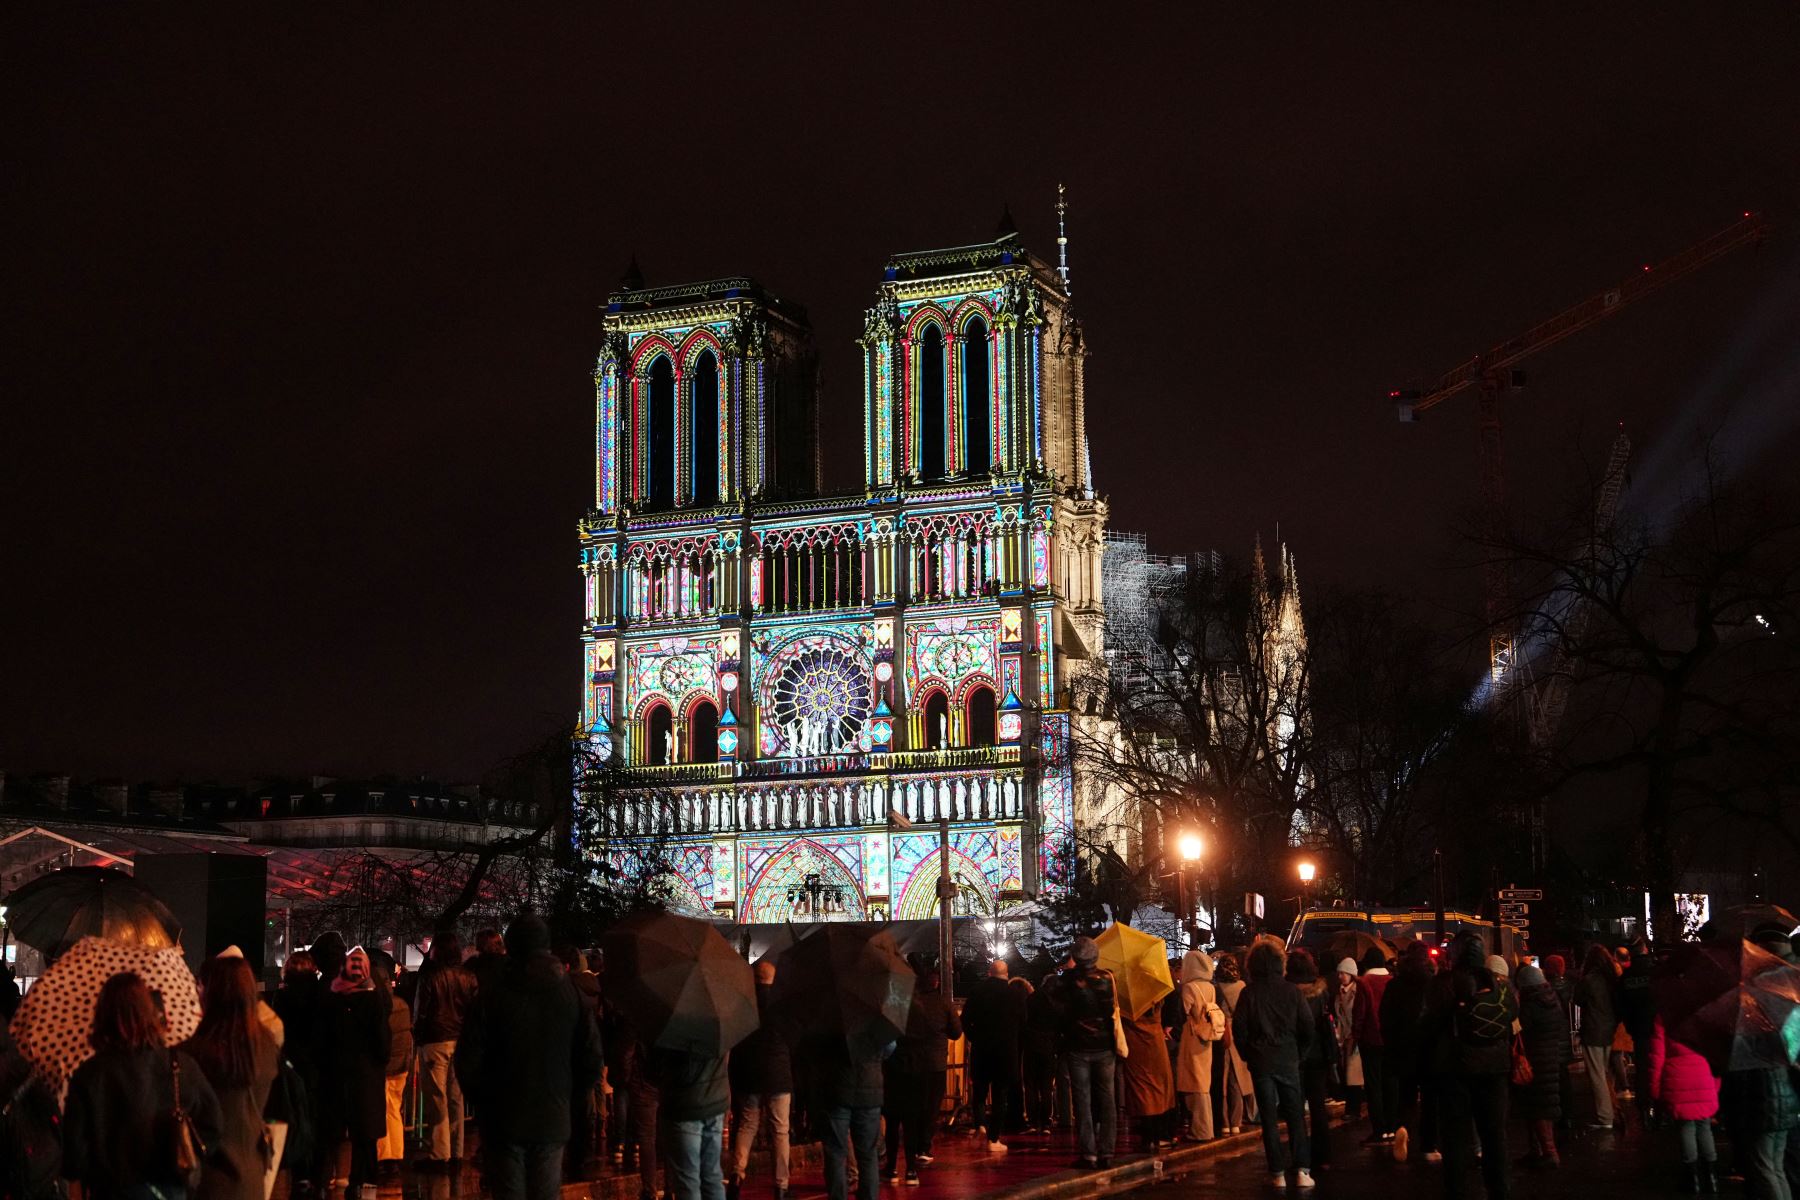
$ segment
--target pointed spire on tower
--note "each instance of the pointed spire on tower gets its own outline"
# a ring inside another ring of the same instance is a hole
[[[1266,612],[1270,603],[1267,568],[1259,531],[1254,538],[1251,572],[1252,601],[1257,607],[1257,612]]]
[[[622,291],[630,291],[643,290],[646,281],[633,251],[626,273],[621,278],[619,286]]]
[[[1003,213],[996,227],[995,236],[996,242],[1018,233],[1017,227],[1010,210],[1010,205],[1003,201]]]
[[[1058,271],[1065,295],[1072,295],[1068,262],[1068,239],[1066,231],[1066,216],[1068,208],[1065,186],[1060,182],[1057,187],[1057,202],[1055,207],[1058,220],[1058,248],[1059,260]]]

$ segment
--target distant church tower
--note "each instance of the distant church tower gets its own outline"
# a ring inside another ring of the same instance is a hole
[[[583,723],[627,764],[627,782],[606,816],[615,835],[659,844],[688,907],[748,921],[933,915],[939,874],[935,830],[904,827],[950,821],[959,911],[992,914],[1036,892],[1046,843],[1072,823],[1077,791],[1069,745],[1071,682],[1104,667],[1101,557],[1106,510],[1090,480],[1085,423],[1085,345],[1069,299],[1066,257],[1055,267],[1025,251],[1008,215],[992,242],[895,256],[886,263],[863,332],[864,487],[852,494],[819,497],[817,363],[804,313],[740,278],[656,289],[633,277],[608,301],[596,383],[596,503],[582,524],[581,564],[586,584]]]

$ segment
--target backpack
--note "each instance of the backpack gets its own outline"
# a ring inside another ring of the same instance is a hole
[[[1513,1035],[1512,1018],[1508,1003],[1510,992],[1509,986],[1504,979],[1496,979],[1494,987],[1458,1001],[1455,1016],[1455,1029],[1458,1040],[1466,1044],[1479,1046],[1511,1041]]]
[[[1210,1042],[1221,1041],[1226,1038],[1228,1027],[1224,1011],[1216,1001],[1208,1001],[1202,1011],[1196,1024],[1196,1034],[1200,1040]]]

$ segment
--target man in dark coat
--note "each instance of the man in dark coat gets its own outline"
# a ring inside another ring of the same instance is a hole
[[[464,1156],[464,1102],[452,1065],[455,1048],[476,999],[476,978],[462,964],[461,944],[452,932],[444,932],[433,940],[430,959],[421,973],[416,995],[415,1036],[419,1061],[419,1088],[424,1105],[425,1144],[420,1166],[427,1170],[448,1170]]]
[[[828,1200],[848,1200],[848,1156],[853,1150],[858,1172],[858,1200],[877,1200],[880,1185],[878,1144],[884,1083],[882,1064],[886,1049],[852,1051],[841,1034],[829,1034],[803,1039],[798,1048],[807,1065],[815,1120],[822,1124]]]
[[[579,1087],[571,1098],[571,1135],[566,1147],[564,1175],[569,1181],[586,1181],[586,1164],[592,1152],[596,1119],[596,1084],[591,1082]],[[585,1011],[598,1025],[600,1000],[599,976],[588,968],[586,956],[574,945],[558,947],[557,953],[580,997]]]
[[[1009,986],[1007,962],[997,958],[990,963],[989,974],[972,988],[961,1018],[968,1038],[972,1088],[971,1109],[973,1122],[986,1129],[989,1152],[1006,1152],[1002,1137],[1013,1130],[1018,1114],[1019,1091],[1019,1039],[1026,1023],[1025,998]]]
[[[1513,1030],[1519,1016],[1517,998],[1508,980],[1491,967],[1481,935],[1467,930],[1456,937],[1451,949],[1452,971],[1434,978],[1428,1001],[1426,1026],[1435,1047],[1435,1064],[1443,1080],[1444,1162],[1445,1196],[1457,1200],[1466,1194],[1466,1176],[1475,1162],[1477,1143],[1487,1200],[1508,1200],[1511,1163],[1506,1139]]]
[[[1251,1073],[1263,1134],[1265,1152],[1274,1183],[1285,1187],[1288,1163],[1284,1163],[1279,1124],[1285,1121],[1297,1188],[1314,1186],[1310,1171],[1310,1144],[1304,1116],[1301,1066],[1317,1038],[1314,1014],[1298,986],[1284,978],[1285,960],[1278,941],[1259,938],[1247,959],[1248,982],[1234,1006],[1231,1024],[1234,1044]]]
[[[580,1085],[590,1086],[598,1079],[602,1061],[599,1032],[562,965],[550,952],[549,930],[541,918],[528,914],[517,918],[507,930],[505,968],[480,988],[473,1017],[466,1023],[454,1057],[458,1078],[479,1126],[485,1157],[485,1181],[495,1200],[555,1200],[559,1195],[563,1151],[571,1133],[570,1099]]]
[[[1394,1154],[1397,1161],[1405,1161],[1410,1151],[1431,1160],[1439,1159],[1436,1077],[1429,1070],[1423,1028],[1427,997],[1434,974],[1434,963],[1429,949],[1420,941],[1409,942],[1395,964],[1393,980],[1384,989],[1378,1011],[1387,1068],[1396,1075]]]
[[[721,1154],[724,1116],[729,1101],[728,1078],[725,1058],[656,1046],[648,1052],[646,1068],[659,1090],[661,1119],[664,1123],[663,1149],[669,1176],[669,1193],[677,1200],[724,1200]]]
[[[731,1052],[729,1059],[733,1135],[731,1168],[727,1185],[727,1196],[735,1200],[747,1171],[750,1154],[757,1132],[766,1119],[768,1125],[773,1159],[774,1192],[776,1200],[786,1199],[790,1178],[790,1123],[794,1085],[790,1050],[781,1030],[770,1018],[770,1003],[777,966],[766,958],[755,965],[756,993],[761,1026]]]
[[[898,1181],[902,1172],[902,1154],[906,1155],[905,1180],[910,1186],[919,1183],[919,1166],[930,1159],[931,1135],[945,1088],[948,1042],[962,1035],[962,1023],[943,995],[937,970],[921,965],[915,969],[918,979],[909,1009],[905,1033],[885,1065],[883,1110],[886,1121],[886,1156],[889,1181]]]
[[[477,981],[478,988],[497,981],[504,972],[507,965],[507,944],[498,931],[491,929],[485,929],[478,932],[475,940],[476,954],[465,964]]]
[[[1633,1100],[1642,1124],[1647,1125],[1653,1103],[1648,1073],[1649,1047],[1653,1039],[1656,1009],[1651,993],[1653,964],[1647,944],[1639,940],[1631,946],[1629,965],[1620,976],[1617,997],[1618,1015],[1633,1043]]]
[[[1098,967],[1099,948],[1092,938],[1081,937],[1074,940],[1071,957],[1073,965],[1045,984],[1052,992],[1052,1002],[1059,1019],[1061,1042],[1069,1073],[1078,1150],[1077,1167],[1109,1167],[1116,1140],[1117,1106],[1114,1081],[1117,1057],[1113,1018],[1117,998],[1112,974]]]

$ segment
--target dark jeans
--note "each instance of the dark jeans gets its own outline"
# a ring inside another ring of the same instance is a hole
[[[886,1077],[883,1110],[885,1129],[885,1159],[891,1172],[898,1173],[902,1170],[901,1155],[903,1150],[907,1163],[916,1171],[919,1157],[930,1152],[930,1134],[936,1106],[942,1098],[943,1074],[938,1072],[920,1072],[890,1069]],[[936,1081],[937,1093],[930,1093],[930,1084]]]
[[[1302,1086],[1310,1120],[1309,1150],[1312,1164],[1322,1167],[1330,1163],[1330,1116],[1327,1104],[1328,1069],[1323,1063],[1302,1068]]]
[[[660,1178],[659,1129],[660,1091],[652,1085],[634,1081],[630,1089],[629,1109],[631,1125],[630,1139],[637,1147],[640,1195],[651,1196],[661,1195]]]
[[[1068,1063],[1079,1157],[1088,1160],[1112,1157],[1116,1143],[1117,1103],[1114,1084],[1116,1054],[1110,1049],[1066,1052],[1065,1057]]]
[[[484,1182],[493,1200],[559,1200],[561,1185],[561,1168],[565,1142],[524,1143],[512,1142],[496,1142],[486,1147]]]
[[[1051,1052],[1034,1050],[1027,1048],[1022,1055],[1025,1119],[1028,1126],[1041,1129],[1050,1128],[1052,1115],[1052,1088],[1056,1073],[1055,1055]]]
[[[571,1135],[565,1150],[566,1168],[571,1175],[580,1175],[593,1149],[596,1120],[595,1088],[577,1089],[571,1096]]]
[[[848,1200],[847,1155],[853,1148],[859,1174],[857,1195],[860,1200],[877,1200],[881,1183],[877,1151],[881,1114],[880,1107],[855,1107],[831,1106],[824,1110],[826,1125],[823,1136],[827,1195],[830,1200]]]
[[[1055,1062],[1055,1074],[1056,1090],[1054,1112],[1055,1123],[1065,1129],[1073,1125],[1072,1088],[1067,1053],[1058,1053]]]
[[[1399,1079],[1399,1105],[1396,1111],[1401,1123],[1407,1126],[1409,1133],[1409,1153],[1421,1154],[1439,1149],[1439,1121],[1440,1081],[1436,1077],[1419,1074],[1400,1074]]]
[[[1396,1122],[1398,1083],[1388,1068],[1383,1047],[1364,1044],[1359,1047],[1360,1051],[1370,1114],[1372,1134],[1381,1135],[1393,1132]]]
[[[1451,1200],[1467,1195],[1467,1175],[1475,1161],[1475,1139],[1479,1137],[1481,1149],[1481,1171],[1488,1200],[1506,1200],[1510,1193],[1510,1158],[1507,1145],[1508,1076],[1504,1074],[1460,1075],[1448,1076],[1443,1082],[1443,1094],[1445,1195]]]
[[[1271,1173],[1285,1174],[1289,1166],[1303,1170],[1310,1169],[1310,1151],[1308,1134],[1304,1118],[1301,1081],[1295,1078],[1262,1074],[1252,1071],[1253,1088],[1262,1126],[1265,1153]],[[1284,1121],[1287,1127],[1291,1164],[1284,1162],[1279,1127]]]
[[[972,1092],[971,1097],[972,1123],[987,1130],[990,1140],[997,1140],[1017,1127],[1019,1098],[1017,1043],[1009,1043],[983,1050],[978,1043],[971,1059]],[[991,1091],[991,1109],[988,1102]]]

